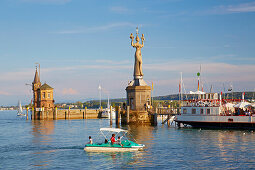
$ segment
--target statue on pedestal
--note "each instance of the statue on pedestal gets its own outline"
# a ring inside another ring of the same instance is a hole
[[[134,43],[134,37],[132,33],[131,33],[130,37],[131,41],[131,47],[132,45],[135,49],[136,47],[135,57],[134,74],[134,79],[142,79],[143,75],[142,68],[142,60],[141,49],[144,45],[144,39],[145,41],[144,34],[142,34],[141,41],[142,39],[142,44],[139,43],[140,39],[138,35],[138,26],[136,29],[136,35],[137,33],[136,39],[136,43]]]

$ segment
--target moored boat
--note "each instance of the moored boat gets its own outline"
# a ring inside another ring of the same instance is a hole
[[[177,114],[175,120],[179,126],[184,125],[184,126],[189,125],[193,127],[202,128],[219,128],[242,129],[255,129],[255,118],[254,107],[243,99],[221,99],[221,94],[219,98],[217,93],[209,93],[205,94],[199,94],[198,99],[188,100],[182,100],[183,105],[182,105],[180,114]]]

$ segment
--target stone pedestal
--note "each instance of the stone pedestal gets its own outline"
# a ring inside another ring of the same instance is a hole
[[[151,122],[151,119],[147,111],[149,105],[150,107],[151,103],[151,87],[147,85],[143,79],[134,79],[134,80],[130,82],[126,89],[127,95],[127,106],[130,106],[129,123],[132,124],[142,124],[146,123],[146,124]]]
[[[130,106],[130,110],[134,111],[144,111],[148,110],[145,108],[149,105],[151,105],[151,87],[149,86],[129,86],[126,88],[127,96],[127,105]]]
[[[127,118],[127,113],[128,112],[124,111],[122,112],[121,113],[121,123],[124,124],[145,124],[152,125],[153,123],[153,115],[149,115],[147,111],[130,111],[128,116]],[[126,120],[129,119],[128,121]]]

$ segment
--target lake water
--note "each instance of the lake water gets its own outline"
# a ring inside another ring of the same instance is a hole
[[[221,169],[225,168],[238,169],[242,169],[255,168],[255,132],[251,131],[225,130],[209,130],[185,128],[177,128],[159,124],[155,127],[151,126],[124,126],[123,129],[127,129],[138,142],[146,145],[145,151],[117,153],[90,153],[83,151],[84,143],[88,142],[88,136],[90,135],[94,138],[99,131],[99,127],[109,127],[109,120],[104,120],[100,119],[94,120],[68,120],[46,121],[37,121],[25,120],[25,117],[16,117],[16,111],[0,111],[0,169],[135,169],[153,169],[157,168],[164,169]]]

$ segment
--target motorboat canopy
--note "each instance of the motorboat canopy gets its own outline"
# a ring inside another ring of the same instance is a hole
[[[129,131],[118,128],[100,128],[100,131],[106,131],[119,133],[122,132],[127,132]]]

